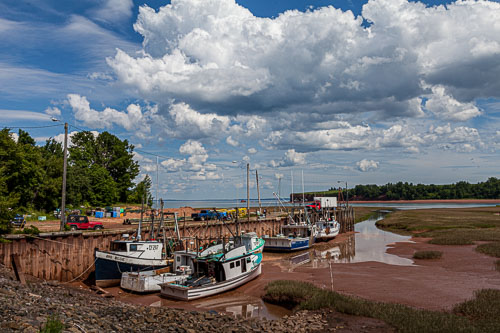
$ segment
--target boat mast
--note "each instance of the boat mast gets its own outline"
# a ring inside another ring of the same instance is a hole
[[[141,239],[141,233],[143,217],[144,205],[144,192],[142,193],[141,204],[141,214],[140,218],[137,232],[137,236],[136,238],[139,242]]]

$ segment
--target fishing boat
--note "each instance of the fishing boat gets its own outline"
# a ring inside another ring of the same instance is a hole
[[[174,260],[176,269],[172,273],[170,265],[162,269],[132,272],[124,272],[121,276],[120,287],[123,289],[139,293],[144,293],[157,292],[161,290],[160,283],[179,282],[191,275],[194,269],[193,259],[197,256],[196,252],[188,251],[176,251],[174,254]]]
[[[195,272],[189,277],[179,282],[161,284],[161,295],[168,298],[183,300],[191,300],[218,294],[238,287],[259,276],[261,272],[262,251],[264,246],[264,240],[258,237],[254,232],[244,234],[234,237],[232,241],[228,243],[221,243],[209,247],[193,260]],[[174,267],[178,264],[175,262]]]
[[[125,239],[112,241],[109,250],[105,251],[95,249],[95,282],[98,287],[108,287],[120,285],[122,273],[127,272],[133,272],[155,270],[167,267],[173,260],[167,258],[163,243],[152,236],[149,240],[141,240],[142,214],[139,223],[136,237],[129,239],[127,234]],[[155,235],[154,228],[154,217],[152,213],[151,218],[151,227],[150,229],[151,235]],[[177,231],[178,237],[180,239],[177,222],[177,217],[175,213],[175,227]],[[163,214],[161,214],[160,227],[158,230],[162,228],[163,222]],[[161,201],[162,209],[163,212],[163,201]]]
[[[316,227],[307,223],[294,223],[281,226],[281,233],[275,236],[264,236],[265,243],[264,250],[266,251],[285,252],[289,252],[307,249],[311,247],[314,243],[316,235]]]
[[[317,231],[316,240],[322,240],[327,241],[336,237],[339,233],[340,229],[340,225],[335,219],[331,218],[329,219],[320,219],[316,224]]]
[[[117,240],[111,242],[110,251],[105,251],[95,250],[95,273],[96,285],[100,287],[105,287],[116,286],[120,284],[122,273],[126,272],[152,270],[167,267],[171,261],[163,257],[163,243],[156,241]]]
[[[265,242],[264,251],[283,252],[289,252],[307,249],[311,247],[314,244],[317,232],[316,225],[310,223],[307,212],[304,208],[305,219],[297,221],[292,215],[288,214],[288,219],[287,224],[281,226],[281,233],[274,236],[264,236]],[[285,208],[276,193],[273,193],[276,197],[281,205]]]

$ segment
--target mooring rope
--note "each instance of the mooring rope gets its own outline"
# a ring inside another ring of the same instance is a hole
[[[88,271],[90,268],[94,266],[96,261],[97,261],[97,257],[92,264],[85,270],[79,275],[73,279],[69,281],[61,283],[64,284],[70,283],[75,281]]]

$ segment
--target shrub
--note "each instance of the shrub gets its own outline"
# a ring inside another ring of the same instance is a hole
[[[478,245],[475,250],[481,253],[495,257],[500,258],[500,242],[491,242],[493,243],[489,243]]]
[[[24,229],[20,230],[16,230],[15,229],[14,234],[21,234],[34,235],[38,235],[40,234],[40,230],[35,226],[31,225],[33,226],[25,227]]]
[[[414,253],[413,258],[416,259],[438,259],[442,257],[442,252],[438,251],[418,251]]]

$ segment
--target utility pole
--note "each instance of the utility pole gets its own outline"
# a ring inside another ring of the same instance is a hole
[[[64,231],[65,223],[65,212],[66,190],[66,185],[67,163],[67,149],[68,127],[68,123],[64,124],[65,133],[64,140],[63,161],[63,172],[62,189],[61,208],[61,212],[60,231]]]
[[[250,221],[249,198],[249,163],[247,163],[247,181],[247,220]]]
[[[259,212],[261,212],[262,211],[261,204],[260,196],[259,181],[258,171],[256,169],[256,178],[257,190],[258,196]]]

